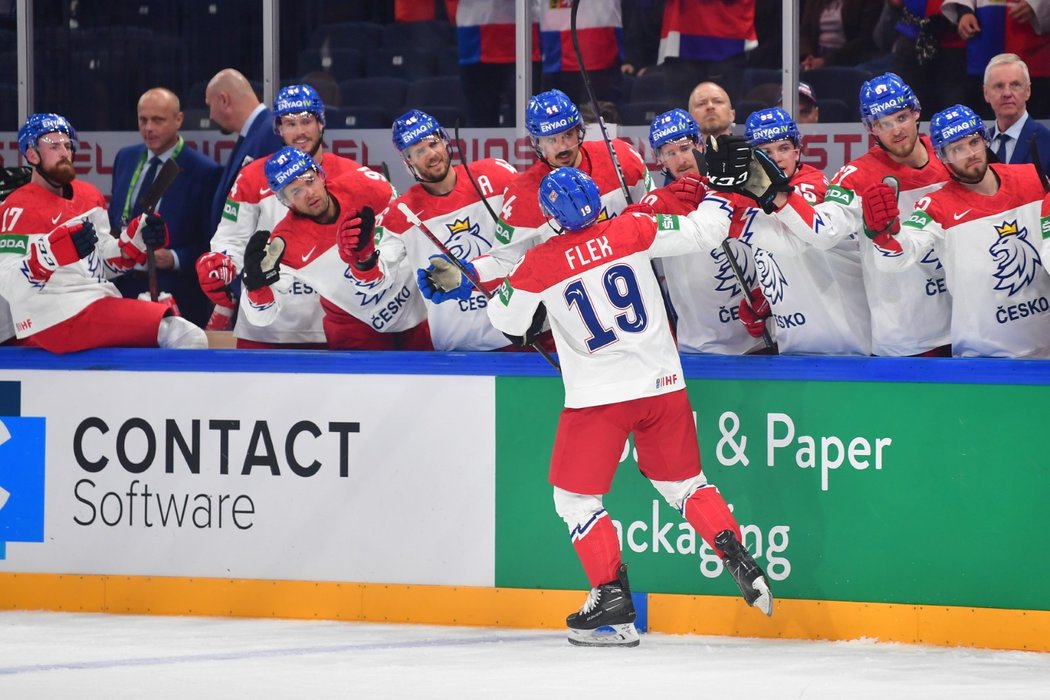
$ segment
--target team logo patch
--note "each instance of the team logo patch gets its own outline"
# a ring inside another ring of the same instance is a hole
[[[227,199],[222,211],[222,218],[235,222],[237,221],[239,212],[239,204],[231,199]]]
[[[710,252],[711,257],[718,268],[715,274],[716,285],[715,290],[719,292],[725,292],[731,301],[745,291],[740,286],[721,245]],[[754,284],[756,279],[756,271],[753,265],[752,256],[748,254],[749,249],[746,244],[735,238],[728,238],[726,246],[734,257],[740,267],[744,280],[750,289]]]
[[[0,236],[0,254],[16,254],[22,256],[28,255],[28,235],[23,235],[9,234]]]
[[[658,230],[664,231],[673,230],[680,230],[680,226],[679,217],[672,215],[659,215],[657,223],[658,225]]]
[[[850,205],[853,201],[855,197],[854,192],[850,190],[834,185],[830,185],[826,192],[824,201],[832,201],[837,202],[846,206]]]
[[[0,382],[0,560],[6,559],[6,542],[44,542],[45,419],[41,417],[20,417],[20,382]]]
[[[500,301],[504,306],[508,306],[515,289],[510,284],[509,280],[504,280],[503,282],[497,290],[496,293]]]
[[[1000,291],[1006,291],[1012,296],[1026,287],[1032,282],[1041,264],[1039,253],[1029,240],[1027,228],[1019,228],[1018,221],[1004,221],[999,225],[993,226],[998,238],[987,250],[997,264],[997,269],[994,275],[996,281],[994,289]]]
[[[377,225],[374,230],[374,246],[378,247],[385,234],[385,229],[381,226]]]
[[[908,226],[914,228],[921,229],[932,223],[933,220],[931,216],[925,212],[916,210],[909,218],[903,222],[902,226]]]
[[[497,222],[495,234],[497,240],[504,245],[510,244],[514,234],[514,227],[507,224],[501,219]]]
[[[458,219],[446,225],[450,235],[445,242],[445,245],[456,258],[463,259],[472,259],[491,247],[491,242],[482,236],[479,223],[471,222],[469,216],[462,219]]]
[[[1046,216],[1041,218],[1041,234],[1043,239],[1050,238],[1050,216]]]
[[[785,289],[788,285],[784,275],[773,255],[764,249],[757,249],[754,255],[759,284],[765,297],[772,306],[783,300]]]

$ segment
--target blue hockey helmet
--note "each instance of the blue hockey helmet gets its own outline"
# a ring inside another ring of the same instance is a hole
[[[294,147],[288,146],[282,148],[267,159],[264,170],[268,185],[272,192],[280,198],[283,189],[297,178],[312,171],[324,176],[324,169],[314,161],[310,155]]]
[[[889,72],[871,79],[863,83],[859,92],[860,115],[863,123],[869,127],[876,121],[884,116],[909,108],[917,112],[920,112],[920,103],[912,89],[896,74]]]
[[[437,120],[429,114],[417,109],[412,109],[394,120],[392,127],[392,140],[396,150],[402,153],[426,137],[432,135],[436,135],[448,144],[449,140],[448,135]]]
[[[802,143],[797,125],[788,112],[778,106],[754,111],[748,117],[745,124],[745,136],[753,146],[757,146],[782,140],[790,140],[797,147]]]
[[[932,118],[930,124],[930,135],[932,144],[938,156],[942,161],[946,159],[944,150],[949,144],[972,135],[977,134],[986,140],[986,133],[983,121],[975,112],[968,107],[960,104],[951,107],[936,113]]]
[[[539,201],[541,209],[558,221],[564,230],[577,231],[586,227],[595,221],[602,208],[599,189],[589,175],[575,168],[563,167],[554,170],[546,175],[541,182],[539,190]]]
[[[309,113],[314,115],[322,127],[325,125],[325,105],[316,89],[306,84],[298,84],[284,87],[278,93],[274,101],[273,109],[275,133],[279,133],[279,129],[282,117],[291,114]]]
[[[75,130],[68,120],[63,116],[52,113],[34,113],[29,116],[18,132],[17,137],[20,149],[24,158],[29,148],[36,148],[38,140],[43,136],[50,133],[64,133],[70,138],[72,150],[75,152],[79,145]]]
[[[526,128],[530,135],[536,138],[566,131],[572,128],[579,128],[582,132],[583,124],[578,108],[564,92],[556,89],[534,95],[529,99],[526,109]]]
[[[650,144],[654,152],[659,152],[660,148],[667,143],[684,139],[691,139],[694,143],[699,141],[699,128],[696,122],[689,113],[679,107],[656,116],[650,126],[649,133]]]

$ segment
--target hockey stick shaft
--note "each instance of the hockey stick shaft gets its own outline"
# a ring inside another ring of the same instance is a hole
[[[494,223],[498,223],[498,217],[490,205],[475,179],[470,171],[467,159],[463,152],[462,143],[459,134],[459,119],[457,116],[454,126],[454,133],[458,158],[467,176],[480,199],[489,213]]]
[[[181,170],[173,158],[168,158],[156,176],[143,202],[143,212],[147,215],[154,213],[158,203]],[[155,302],[159,300],[159,288],[157,276],[155,249],[151,246],[147,246],[147,275],[150,299]]]
[[[456,256],[446,247],[420,218],[404,203],[400,201],[398,208],[410,223],[416,226],[449,260],[464,276],[478,292],[482,294],[487,300],[491,300],[494,295],[484,287],[478,278],[468,270]],[[560,366],[554,358],[543,348],[536,343],[531,343],[530,346],[538,353],[556,370],[560,373]]]
[[[750,294],[750,288],[747,283],[738,262],[729,245],[729,238],[724,238],[721,244],[721,247],[725,255],[736,280],[743,290],[744,301],[753,312],[754,310]],[[762,339],[767,349],[772,349],[774,345],[770,335],[763,321]]]

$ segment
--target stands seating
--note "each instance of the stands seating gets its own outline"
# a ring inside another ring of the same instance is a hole
[[[619,110],[622,125],[642,125],[649,126],[656,116],[672,108],[665,102],[630,102],[620,105]]]
[[[874,76],[866,71],[853,67],[834,66],[800,72],[800,80],[809,83],[812,87],[818,100],[829,99],[840,100],[845,103],[851,116],[850,121],[859,120],[859,93],[862,83]],[[821,120],[826,121],[822,111]]]
[[[380,107],[386,114],[396,116],[402,113],[408,88],[408,82],[397,78],[383,78],[368,77],[342,81],[339,86],[342,102],[341,107],[349,111],[351,107]]]

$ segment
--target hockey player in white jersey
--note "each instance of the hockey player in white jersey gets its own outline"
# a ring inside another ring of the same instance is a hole
[[[876,265],[890,271],[907,270],[932,252],[943,262],[952,296],[951,338],[953,354],[960,357],[1050,357],[1050,277],[1040,256],[1040,217],[1045,185],[1034,165],[989,164],[985,127],[982,121],[968,106],[956,105],[934,115],[929,129],[938,156],[951,172],[952,180],[939,190],[919,200],[914,211],[901,225],[893,190],[880,183],[864,196],[865,218],[880,232],[873,240],[878,254]]]
[[[740,227],[739,237],[753,247],[760,288],[752,291],[752,306],[741,301],[739,309],[740,320],[752,335],[760,337],[767,317],[773,317],[773,329],[780,354],[823,354],[867,356],[871,354],[871,322],[863,284],[858,240],[856,236],[842,237],[833,248],[822,250],[793,233],[784,230],[757,208],[748,208],[742,216],[734,216],[733,229]],[[752,112],[745,121],[745,136],[755,148],[760,149],[787,175],[794,190],[784,205],[809,210],[824,198],[829,183],[823,172],[801,161],[801,138],[796,123],[784,109],[775,107]]]
[[[424,292],[431,337],[436,350],[487,351],[508,347],[507,339],[491,325],[485,312],[487,298],[468,284],[449,293],[434,289],[429,278],[421,269],[429,266],[435,256],[444,257],[441,250],[407,219],[400,207],[406,207],[437,235],[448,250],[457,258],[467,260],[488,252],[494,241],[495,215],[502,207],[504,190],[517,178],[517,172],[508,162],[498,159],[484,159],[467,165],[452,166],[448,134],[430,114],[413,109],[398,117],[392,125],[392,140],[406,167],[417,182],[386,209],[376,221],[375,244],[379,259],[370,258],[370,248],[362,246],[358,265],[350,268],[357,278],[383,289],[398,281],[407,269]],[[347,243],[357,251],[357,241]]]
[[[203,291],[217,307],[208,325],[209,329],[227,329],[238,304],[236,280],[243,267],[243,255],[248,239],[259,230],[272,231],[289,210],[271,192],[265,174],[265,158],[259,158],[242,169],[229,192],[218,227],[211,241],[211,250],[197,260],[198,277]],[[383,176],[351,159],[326,152],[324,146],[325,106],[316,90],[311,86],[303,84],[283,87],[273,102],[274,129],[287,146],[292,146],[310,155],[325,171],[330,181],[354,170],[378,181],[386,181]],[[290,289],[279,318],[264,327],[253,326],[246,310],[247,300],[239,299],[242,313],[234,328],[238,348],[281,348],[324,349],[326,345],[320,297],[315,289],[300,283]]]
[[[582,608],[567,618],[571,644],[636,646],[640,641],[634,627],[635,613],[615,527],[603,505],[628,435],[634,433],[639,469],[721,557],[748,603],[771,615],[773,600],[762,571],[742,544],[739,526],[718,490],[703,476],[692,412],[677,351],[650,261],[656,257],[709,251],[727,236],[731,211],[725,199],[710,193],[692,215],[678,216],[627,212],[609,221],[597,221],[603,208],[598,187],[587,174],[569,166],[549,173],[541,183],[538,200],[551,217],[552,237],[529,250],[498,290],[487,310],[495,327],[527,343],[546,314],[559,349],[566,403],[559,421],[550,468],[556,510],[567,525],[571,540],[592,588]],[[633,211],[653,210],[642,203]],[[602,634],[602,627],[612,627],[613,633]]]
[[[931,254],[907,271],[894,276],[875,267],[876,252],[866,233],[862,204],[866,189],[885,180],[894,182],[902,209],[910,210],[919,199],[942,186],[948,179],[948,174],[926,137],[919,134],[920,103],[910,87],[893,73],[886,73],[864,83],[860,91],[860,108],[862,120],[878,143],[863,156],[843,166],[832,179],[823,202],[812,209],[801,207],[784,207],[786,195],[778,196],[775,218],[818,249],[830,250],[851,236],[859,237],[864,285],[871,316],[873,354],[883,356],[948,355],[951,301],[945,280],[942,262]]]

